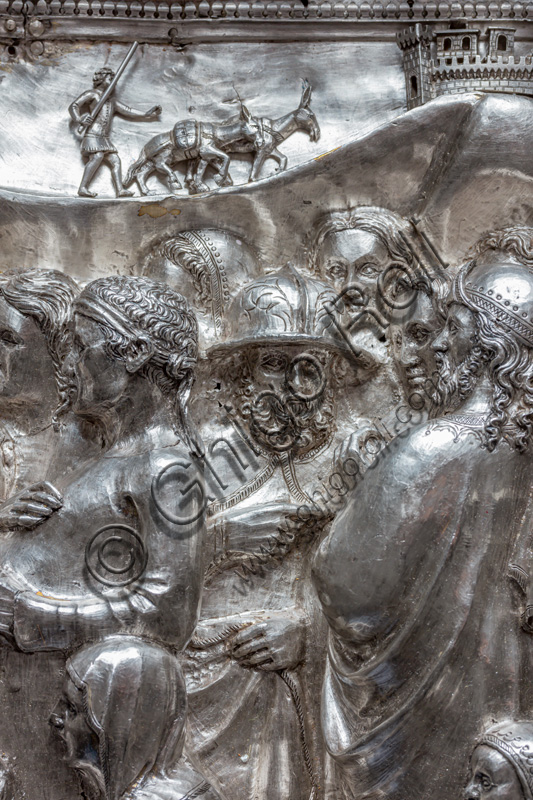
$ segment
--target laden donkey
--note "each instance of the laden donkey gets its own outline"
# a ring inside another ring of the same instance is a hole
[[[261,170],[267,158],[274,158],[279,164],[279,171],[285,170],[287,165],[287,157],[276,148],[296,131],[305,131],[313,143],[320,139],[320,129],[315,115],[310,107],[312,88],[307,80],[304,80],[301,99],[298,108],[277,119],[260,118],[256,120],[260,128],[260,135],[254,139],[238,140],[224,148],[231,153],[242,153],[251,152],[255,153],[248,181],[254,181],[259,179]]]
[[[227,186],[232,184],[232,180],[228,173],[230,158],[225,151],[235,142],[243,142],[251,144],[254,150],[259,145],[254,141],[261,135],[258,123],[243,104],[240,118],[235,121],[217,125],[191,120],[182,120],[176,123],[172,130],[153,137],[143,148],[137,160],[130,167],[124,182],[127,187],[136,179],[142,195],[155,194],[148,189],[146,179],[154,172],[162,173],[167,177],[170,191],[174,192],[182,188],[181,184],[171,165],[181,161],[197,164],[195,173],[189,170],[187,183],[192,190],[198,192],[210,191],[203,178],[207,165],[212,165],[216,172],[214,179],[219,186]]]
[[[320,139],[320,129],[315,115],[310,107],[312,88],[307,80],[304,80],[302,95],[298,108],[279,118],[273,120],[263,117],[254,119],[259,128],[259,135],[253,138],[237,140],[224,147],[227,153],[255,153],[248,181],[254,181],[259,179],[261,170],[266,160],[271,157],[279,163],[278,171],[284,171],[287,166],[287,157],[277,149],[278,145],[294,133],[298,131],[306,132],[313,143]],[[195,170],[195,163],[191,160],[188,165],[185,182],[193,191],[198,179],[198,174]]]

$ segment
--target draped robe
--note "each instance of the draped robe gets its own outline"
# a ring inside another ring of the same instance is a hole
[[[520,627],[520,596],[508,576],[510,564],[523,545],[529,529],[528,499],[531,481],[531,454],[520,454],[503,439],[492,453],[482,446],[480,431],[442,419],[418,427],[390,442],[354,492],[315,558],[314,579],[330,628],[329,652],[322,701],[322,726],[332,763],[328,798],[356,800],[417,800],[459,797],[467,776],[468,758],[476,738],[484,726],[503,718],[528,718],[532,697],[530,638]]]

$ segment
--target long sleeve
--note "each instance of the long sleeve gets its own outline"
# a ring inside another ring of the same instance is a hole
[[[164,597],[173,591],[174,587],[163,580],[153,580],[151,587],[145,583],[136,589],[102,598],[95,595],[88,597],[53,598],[28,590],[19,592],[15,599],[14,622],[14,637],[19,648],[24,651],[65,650],[78,646],[89,640],[120,632],[152,632],[164,636],[166,624],[161,618],[161,608],[156,596]],[[173,637],[170,631],[166,635]]]
[[[100,460],[88,475],[97,487],[87,508],[80,508],[79,498],[88,480],[86,473],[64,493],[65,505],[31,538],[27,536],[28,549],[13,547],[17,566],[11,563],[7,546],[1,572],[0,584],[11,597],[13,613],[12,632],[18,647],[25,652],[71,649],[88,641],[117,633],[145,636],[178,648],[185,646],[196,624],[202,587],[203,566],[202,562],[205,522],[198,497],[194,494],[190,505],[196,520],[182,524],[171,520],[180,513],[181,494],[170,484],[162,487],[160,500],[162,513],[154,506],[149,478],[158,475],[163,467],[181,465],[182,453],[168,449],[159,456],[153,453],[119,460]],[[119,529],[126,527],[137,542],[134,558],[133,580],[125,585],[112,585],[113,574],[96,556],[105,538],[88,551],[97,536],[115,523]],[[59,566],[56,554],[65,548],[65,564]]]
[[[89,90],[78,97],[69,107],[69,113],[72,119],[76,122],[81,122],[82,117],[82,113],[81,109],[95,100],[95,93]]]

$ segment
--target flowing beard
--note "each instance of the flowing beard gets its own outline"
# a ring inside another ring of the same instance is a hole
[[[435,404],[448,410],[457,408],[471,395],[477,383],[484,361],[484,350],[477,344],[464,360],[453,368],[448,353],[437,353],[435,358],[437,363],[438,375],[435,390],[432,394],[432,399]]]
[[[262,401],[260,392],[253,400],[242,403],[239,410],[241,418],[248,422],[251,435],[260,446],[267,450],[280,453],[289,451],[294,455],[303,455],[320,446],[327,440],[334,418],[332,401],[327,395],[308,402],[295,398],[289,394],[282,397],[281,401],[270,396]]]

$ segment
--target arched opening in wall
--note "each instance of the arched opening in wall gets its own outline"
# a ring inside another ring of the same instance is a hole
[[[497,51],[500,52],[505,52],[507,49],[507,37],[501,34],[498,36],[497,43]]]
[[[416,76],[411,76],[410,81],[410,94],[411,98],[416,98],[418,95],[418,80]]]
[[[448,37],[444,39],[443,45],[443,49],[444,51],[448,51],[451,50],[452,45],[452,41],[450,37],[449,39]]]
[[[467,36],[463,38],[462,43],[462,49],[465,50],[470,50],[471,48],[471,40],[469,36]]]

